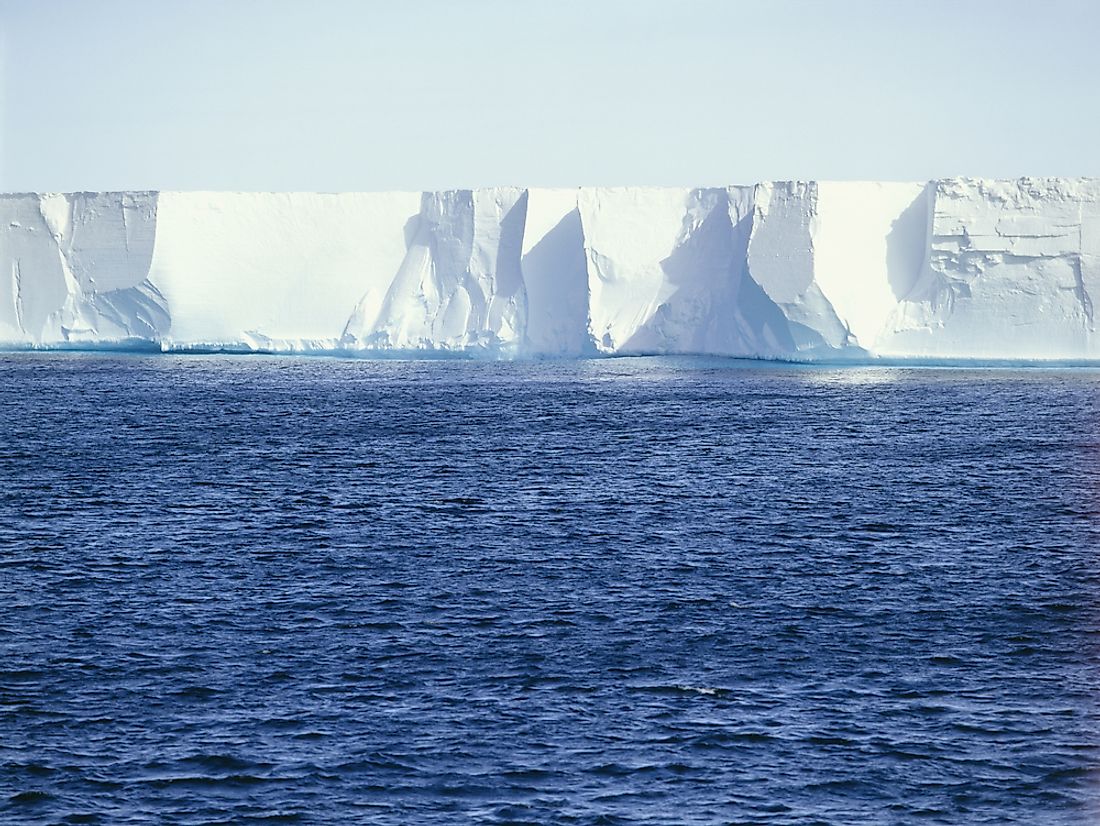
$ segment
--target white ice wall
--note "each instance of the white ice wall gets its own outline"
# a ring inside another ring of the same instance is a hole
[[[1095,335],[1094,298],[1100,294],[1100,268],[1097,264],[1100,247],[1100,180],[1026,179],[1003,181],[953,179],[935,182],[925,261],[914,285],[893,310],[890,327],[875,344],[875,351],[890,355],[951,358],[1011,358],[1068,359],[1100,357]]]
[[[335,347],[356,304],[378,309],[406,252],[405,227],[419,213],[419,193],[351,193],[347,194],[194,192],[161,194],[159,205],[156,244],[149,278],[167,299],[173,320],[164,341],[171,346],[236,346],[287,349]]]
[[[1100,180],[1026,179],[1011,181],[948,179],[929,183],[787,182],[695,189],[623,188],[539,189],[499,188],[422,193],[100,193],[0,195],[0,346],[81,346],[138,340],[169,348],[479,352],[491,355],[568,357],[593,354],[695,353],[808,360],[875,357],[1100,359],[1093,301],[1100,287]]]
[[[81,343],[136,338],[157,342],[166,334],[170,320],[166,300],[147,279],[155,239],[158,198],[156,193],[117,193],[29,194],[0,196],[0,342],[10,344]]]
[[[814,273],[821,291],[834,309],[839,320],[865,348],[874,349],[899,301],[908,294],[920,273],[926,255],[929,215],[929,202],[925,184],[844,182],[821,182],[817,185],[818,205],[813,237]]]
[[[589,329],[589,286],[583,230],[578,202],[578,191],[574,189],[530,189],[528,195],[521,259],[521,274],[527,294],[527,309],[525,347],[529,353],[559,356],[579,356],[595,353],[595,347]]]
[[[527,198],[526,192],[517,187],[425,193],[410,231],[406,250],[398,266],[389,268],[389,286],[377,312],[367,310],[364,303],[374,302],[364,298],[343,330],[342,347],[387,350],[462,350],[474,348],[518,352],[522,347],[527,308],[520,263]]]

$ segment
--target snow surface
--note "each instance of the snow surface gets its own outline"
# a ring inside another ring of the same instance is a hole
[[[998,181],[957,178],[922,183],[782,182],[707,188],[479,189],[421,193],[290,193],[146,192],[0,195],[0,345],[7,347],[102,346],[136,341],[165,349],[214,348],[281,351],[454,352],[502,356],[572,357],[599,354],[690,353],[790,359],[1100,359],[1093,300],[1100,292],[1100,179],[1048,179]]]

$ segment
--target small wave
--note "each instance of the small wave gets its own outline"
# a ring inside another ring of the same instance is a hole
[[[732,692],[728,689],[718,687],[696,686],[684,684],[676,684],[672,685],[645,685],[631,686],[635,690],[649,693],[673,696],[686,696],[721,697],[729,696]]]
[[[221,692],[217,689],[199,685],[188,686],[173,692],[171,696],[179,698],[205,700],[218,696]]]
[[[162,788],[179,786],[205,788],[212,788],[220,786],[252,786],[272,782],[283,782],[275,778],[267,778],[249,774],[227,774],[214,776],[200,775],[184,775],[159,777],[146,782],[155,787]]]
[[[49,793],[41,790],[27,790],[29,791],[20,792],[9,797],[9,802],[13,804],[22,805],[28,805],[43,802],[52,799],[53,796]]]
[[[240,772],[246,769],[255,768],[270,768],[271,764],[255,762],[227,754],[195,754],[177,761],[183,765],[196,765],[208,770],[224,772]]]

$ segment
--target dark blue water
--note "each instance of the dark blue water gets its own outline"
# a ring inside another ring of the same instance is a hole
[[[27,354],[0,359],[0,821],[15,823],[1061,823],[1093,823],[1100,807],[1100,373],[1086,370],[943,370],[771,367],[705,360],[618,360],[552,364],[345,361],[320,359]]]

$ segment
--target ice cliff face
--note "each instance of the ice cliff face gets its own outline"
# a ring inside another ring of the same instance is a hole
[[[422,193],[101,193],[0,195],[0,283],[0,344],[7,346],[78,346],[143,341],[168,349],[204,348],[394,352],[455,351],[514,356],[688,353],[795,359],[892,357],[1099,359],[1093,300],[1100,290],[1100,180],[1036,179],[1005,181],[949,179],[927,183],[780,182],[701,189],[591,188],[553,190],[502,188]]]
[[[135,337],[159,340],[169,331],[170,317],[165,299],[147,278],[154,247],[158,197],[155,193],[64,194],[3,196],[0,235],[0,279],[7,276],[7,289],[0,288],[0,341],[11,343],[93,342]]]
[[[1095,337],[1094,297],[1100,296],[1100,181],[1037,180],[985,181],[960,179],[935,182],[928,187],[919,211],[928,216],[924,248],[925,259],[911,282],[902,281],[897,293],[898,302],[875,342],[877,353],[1022,358],[1096,358],[1100,353]]]
[[[373,291],[359,303],[343,331],[341,346],[352,348],[414,350],[433,349],[462,350],[473,348],[519,350],[523,344],[527,310],[520,261],[528,193],[517,188],[424,193],[419,212],[407,225],[408,247],[379,307]]]

